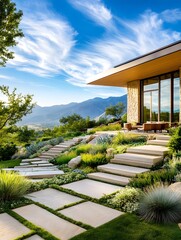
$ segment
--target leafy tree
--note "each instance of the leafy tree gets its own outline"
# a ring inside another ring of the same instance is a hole
[[[123,114],[125,107],[123,103],[121,102],[120,102],[115,105],[107,107],[105,111],[106,115],[110,115],[116,118],[116,119],[120,119],[122,114]]]
[[[0,92],[7,98],[7,102],[0,100],[0,130],[4,128],[6,126],[11,126],[15,124],[22,119],[22,117],[32,112],[32,108],[36,105],[33,103],[32,102],[32,98],[33,96],[28,94],[28,95],[17,94],[16,92],[16,88],[11,92],[9,91],[9,87],[5,86],[0,86]]]
[[[26,143],[30,142],[30,141],[35,139],[35,130],[31,129],[27,129],[29,128],[26,126],[24,126],[18,129],[18,140],[21,142],[26,142]]]
[[[7,48],[15,46],[17,43],[16,39],[19,37],[23,37],[23,33],[22,32],[20,28],[19,30],[19,25],[23,14],[21,10],[17,11],[15,3],[11,2],[11,0],[0,0],[0,66],[4,66],[8,59],[12,59],[13,57],[13,52]]]
[[[74,114],[64,117],[63,116],[60,120],[59,119],[60,123],[67,124],[72,124],[77,121],[79,121],[83,119],[80,115],[74,113]]]

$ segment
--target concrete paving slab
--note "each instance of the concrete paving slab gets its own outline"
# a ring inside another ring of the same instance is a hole
[[[100,182],[88,179],[83,179],[85,180],[82,180],[68,184],[62,185],[61,187],[65,188],[70,189],[78,193],[83,194],[89,196],[93,198],[98,198],[98,199],[102,197],[106,194],[110,194],[115,192],[121,189],[122,189],[122,187]]]
[[[25,197],[30,199],[36,202],[38,202],[47,206],[55,210],[59,208],[63,207],[66,205],[78,202],[82,200],[81,198],[77,197],[71,195],[54,189],[48,188],[47,189],[32,193],[25,196]]]
[[[26,240],[43,240],[43,238],[41,238],[41,237],[37,235],[34,235],[30,237],[25,239]]]
[[[12,240],[17,238],[25,234],[31,233],[30,232],[31,230],[26,227],[15,219],[6,213],[2,213],[1,215],[0,213],[0,239],[3,240]]]
[[[36,225],[44,229],[56,237],[62,240],[67,240],[85,231],[86,230],[82,228],[63,219],[62,219],[55,215],[40,207],[33,204],[26,206],[15,209],[13,211],[20,215],[24,218]]]
[[[59,212],[66,216],[71,218],[77,221],[90,225],[94,227],[97,227],[108,222],[117,217],[123,214],[123,213],[117,210],[106,207],[92,202],[85,202],[60,211]]]
[[[55,176],[64,174],[64,172],[59,170],[56,171],[56,170],[49,171],[47,170],[45,171],[35,171],[33,172],[29,171],[31,172],[26,171],[25,173],[25,171],[19,172],[22,176],[24,176],[28,178],[35,178],[33,179],[40,178],[50,178]]]

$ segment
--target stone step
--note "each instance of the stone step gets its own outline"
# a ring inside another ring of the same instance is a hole
[[[32,164],[36,164],[34,165],[43,164],[49,164],[49,161],[45,160],[40,160],[38,161],[34,161],[30,163]],[[51,165],[52,165],[52,164],[51,163]]]
[[[30,162],[42,160],[39,158],[34,158],[32,159],[22,159],[22,163]]]
[[[47,170],[43,170],[45,171],[25,171],[20,172],[20,174],[28,178],[35,179],[50,178],[54,177],[55,176],[64,174],[64,172],[59,170],[53,171]]]
[[[24,166],[29,165],[29,162],[24,162],[20,163],[20,166]]]
[[[40,156],[53,156],[58,155],[58,153],[50,152],[51,153],[47,152],[42,153]]]
[[[115,184],[123,186],[127,185],[129,182],[130,178],[125,177],[112,174],[100,172],[95,172],[97,173],[92,173],[88,174],[88,178],[91,179],[98,180],[103,182],[112,183],[110,184]]]
[[[54,165],[50,163],[43,163],[41,164],[36,164],[22,165],[15,167],[15,169],[18,168],[31,168],[44,167],[51,167],[52,166],[53,168]]]
[[[69,148],[69,146],[64,144],[65,145],[62,144],[60,145],[56,145],[52,148],[61,149],[65,149]]]
[[[168,135],[163,135],[159,134],[161,135],[156,135],[156,139],[159,140],[168,140],[169,141],[171,137]]]
[[[147,168],[151,168],[153,166],[157,164],[163,160],[163,157],[161,156],[148,155],[132,153],[124,153],[122,154],[117,154],[113,157],[115,158],[110,160],[111,163],[122,164],[132,166]]]
[[[62,149],[54,148],[51,149],[46,152],[49,153],[61,153],[62,151]],[[63,150],[64,152],[64,149]]]
[[[148,139],[147,144],[154,145],[163,146],[167,146],[169,142],[168,140],[162,140],[158,139],[160,140],[157,139],[155,140],[149,140]]]
[[[110,164],[101,165],[97,167],[98,171],[105,172],[113,174],[115,174],[128,177],[133,177],[137,174],[149,171],[148,169],[144,168],[135,167],[131,166],[117,164],[113,164],[109,163]]]
[[[68,148],[64,146],[55,145],[55,146],[48,150],[56,149],[54,150],[64,150]]]
[[[165,156],[163,155],[167,154],[168,150],[168,148],[164,146],[148,145],[142,145],[144,146],[139,146],[128,148],[127,151],[128,153],[132,153],[145,154],[152,155]]]
[[[55,166],[36,166],[38,167],[32,166],[30,166],[25,168],[19,167],[12,168],[16,171],[22,172],[25,171],[29,171],[27,172],[32,171],[32,172],[35,171],[35,172],[42,171],[47,171],[45,170],[54,171],[59,169]]]
[[[43,156],[41,155],[39,156],[40,160],[44,160],[47,161],[53,158],[49,156]]]

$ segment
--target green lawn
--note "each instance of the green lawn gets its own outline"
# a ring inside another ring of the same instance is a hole
[[[19,166],[21,161],[22,160],[17,159],[19,160],[14,160],[0,161],[0,169],[5,168],[11,168],[17,166]]]
[[[73,238],[71,239],[74,240],[109,240],[163,240],[181,240],[181,231],[178,226],[177,224],[167,225],[163,225],[149,224],[142,221],[140,221],[138,217],[132,214],[124,214],[114,220],[95,229],[92,229],[80,235]]]

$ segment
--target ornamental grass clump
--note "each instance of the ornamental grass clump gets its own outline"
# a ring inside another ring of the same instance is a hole
[[[178,223],[181,219],[181,194],[173,191],[167,187],[163,186],[158,186],[160,187],[154,187],[150,188],[147,192],[144,193],[143,197],[140,202],[139,209],[139,213],[142,219],[148,221],[148,222],[161,223],[167,224],[168,223]]]
[[[9,201],[20,198],[27,192],[30,186],[30,181],[21,176],[16,173],[12,172],[1,171],[0,174],[0,202],[4,202]]]

